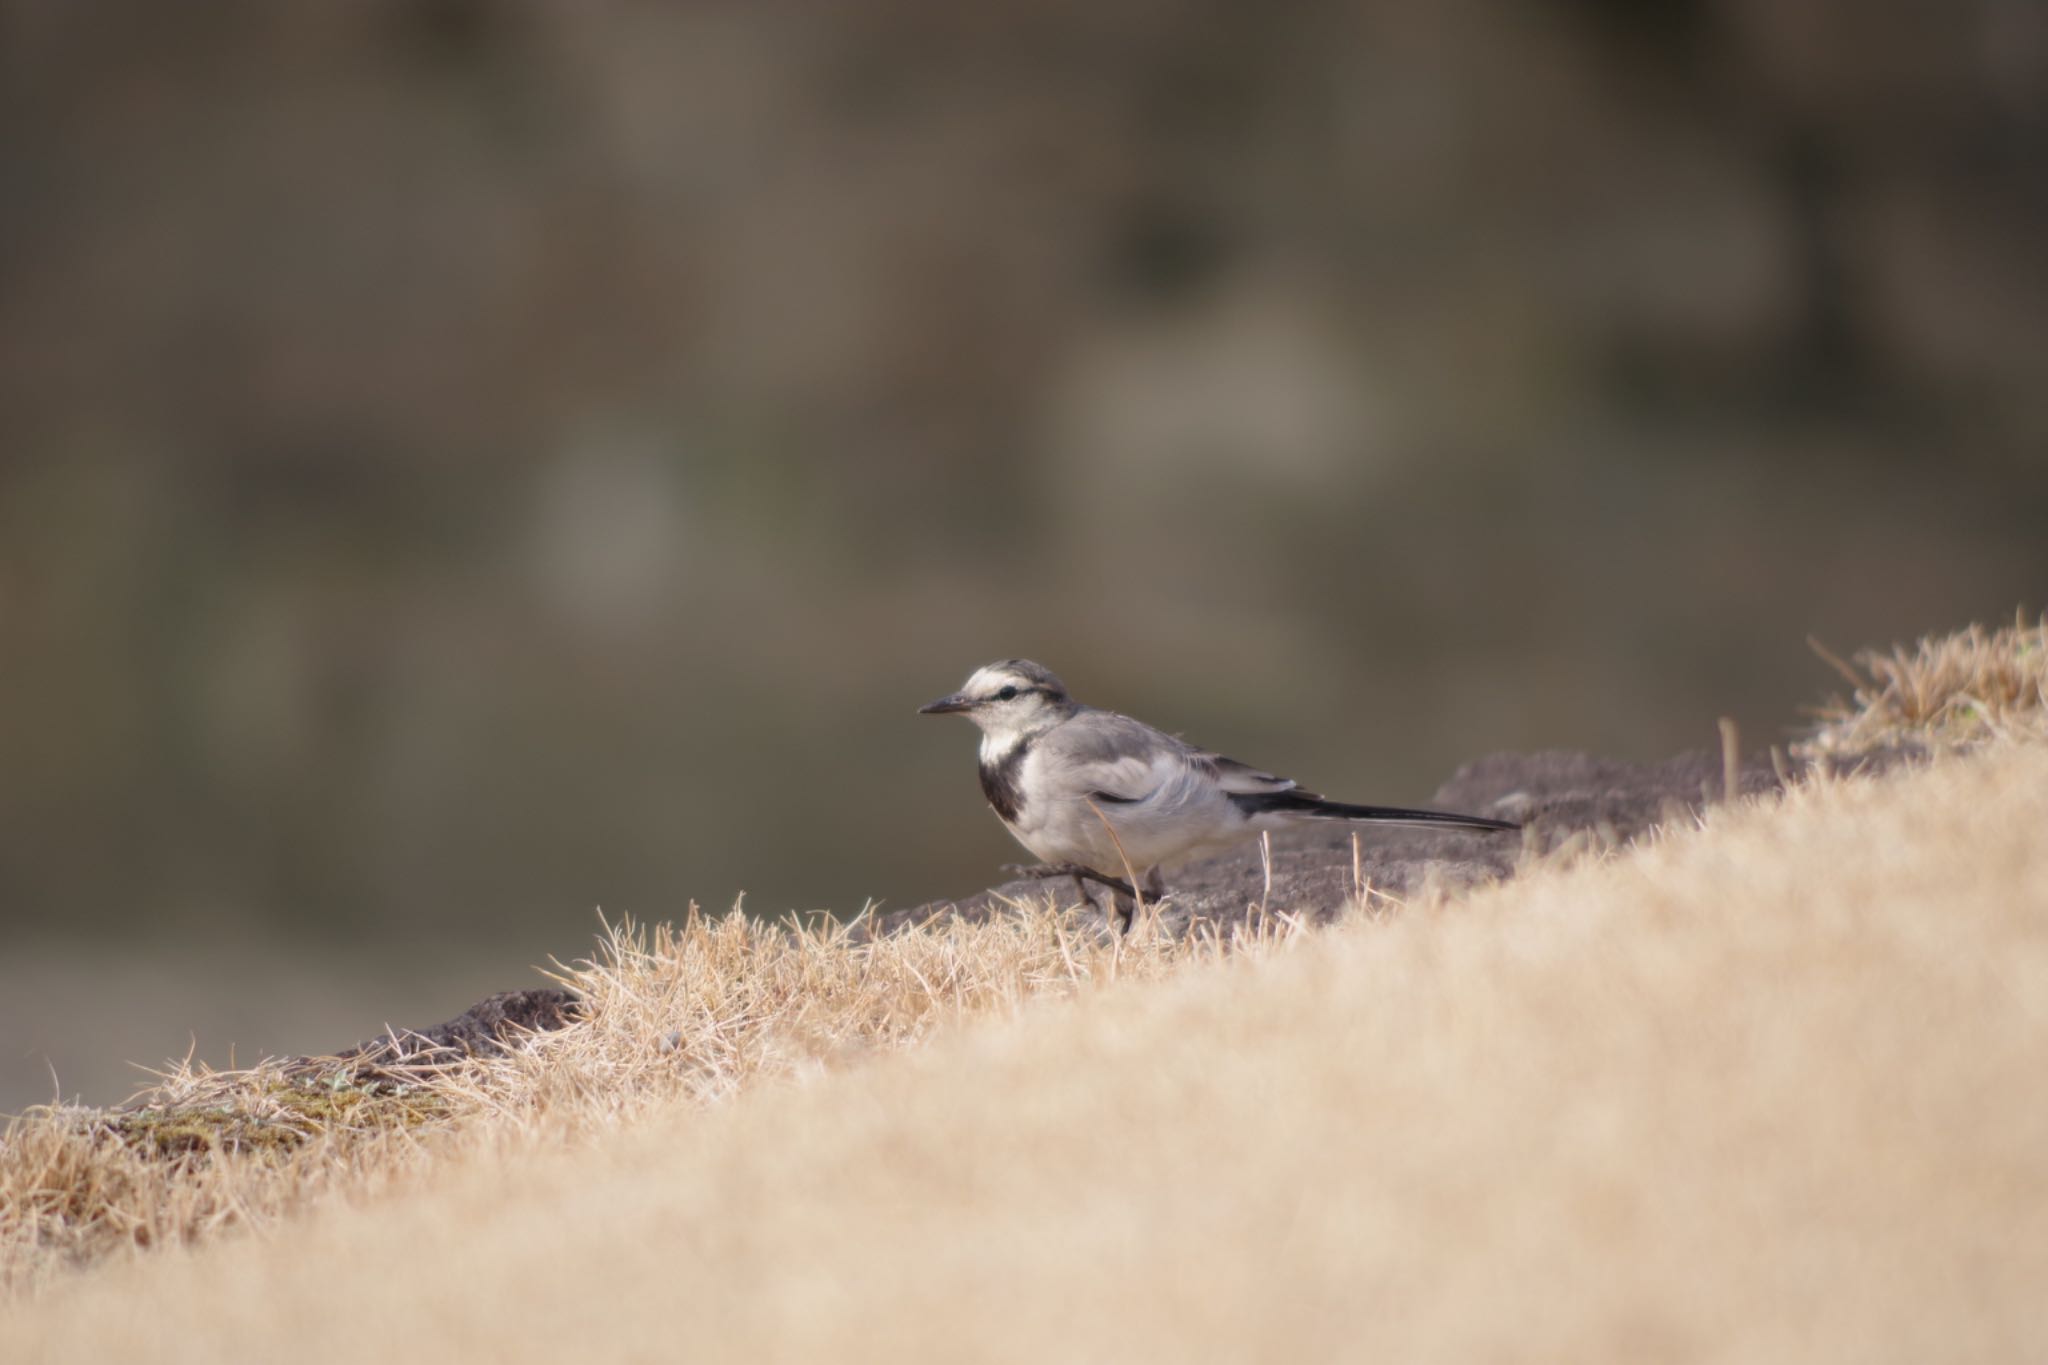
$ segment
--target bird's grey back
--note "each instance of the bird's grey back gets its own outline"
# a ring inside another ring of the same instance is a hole
[[[1039,741],[1061,768],[1077,776],[1092,773],[1114,774],[1128,782],[1141,773],[1150,773],[1155,782],[1170,778],[1159,766],[1163,759],[1174,774],[1213,782],[1226,792],[1287,790],[1296,785],[1291,781],[1203,749],[1131,717],[1083,705]],[[1140,794],[1136,790],[1118,790],[1112,794],[1126,798]]]
[[[1079,704],[1071,716],[1047,736],[1062,760],[1079,764],[1114,764],[1130,760],[1150,761],[1162,747],[1192,758],[1198,751],[1175,736],[1169,735],[1127,715]]]

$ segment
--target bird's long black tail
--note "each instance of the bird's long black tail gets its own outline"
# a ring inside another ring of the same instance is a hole
[[[1232,793],[1228,799],[1248,817],[1271,813],[1296,817],[1418,826],[1497,831],[1516,831],[1522,827],[1512,822],[1440,811],[1350,804],[1327,800],[1313,793],[1296,789],[1276,792]]]

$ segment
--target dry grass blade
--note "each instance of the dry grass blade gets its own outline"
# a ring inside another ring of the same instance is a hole
[[[1085,802],[1106,831],[1118,853],[1119,859],[1124,869],[1126,880],[1132,891],[1132,924],[1145,917],[1146,909],[1142,887],[1114,826],[1093,799]]]

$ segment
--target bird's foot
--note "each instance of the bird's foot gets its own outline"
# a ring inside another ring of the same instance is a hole
[[[1043,864],[1023,865],[1005,865],[1003,870],[1019,877],[1045,880],[1068,877],[1093,881],[1135,902],[1137,894],[1129,882],[1077,864]]]

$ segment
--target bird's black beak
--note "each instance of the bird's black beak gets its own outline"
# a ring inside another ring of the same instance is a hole
[[[962,712],[971,709],[974,703],[962,694],[955,693],[933,701],[919,708],[919,714],[942,714]]]

